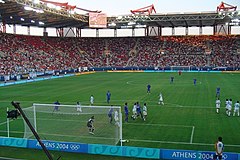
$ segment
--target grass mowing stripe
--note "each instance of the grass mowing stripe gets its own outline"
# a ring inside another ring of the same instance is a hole
[[[177,104],[165,102],[164,105],[164,106],[159,105],[155,104],[151,104],[151,106],[152,106],[165,107],[163,106],[170,108],[188,108],[205,109],[215,109],[215,106],[210,107],[208,106],[190,106]],[[62,102],[61,100],[61,103],[69,105],[75,105],[73,101],[72,102],[68,101],[68,102],[66,101]],[[113,102],[119,102],[123,103],[126,101],[122,100],[110,100]],[[154,103],[158,103],[158,100],[154,101],[151,101],[147,100],[143,102]],[[28,102],[37,103],[35,102],[41,103],[41,101],[20,101],[23,102]],[[82,104],[90,104],[90,102],[88,101],[81,101]],[[97,102],[93,103],[97,106],[99,106],[99,104],[103,104],[107,105],[104,103],[95,103]],[[50,103],[50,101],[46,101],[43,103],[48,104],[46,103],[51,104],[52,104],[52,100]],[[136,100],[131,100],[131,102],[136,102],[140,100],[134,99]],[[8,101],[1,101],[0,99],[0,102],[7,102],[11,103]],[[223,108],[225,107],[224,105]]]

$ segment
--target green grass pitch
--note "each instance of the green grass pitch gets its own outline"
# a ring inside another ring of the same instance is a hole
[[[225,99],[229,98],[233,99],[233,104],[240,99],[240,74],[234,73],[184,73],[180,76],[176,73],[105,73],[99,73],[56,79],[3,87],[0,88],[0,136],[6,136],[6,107],[13,108],[10,104],[11,101],[19,101],[22,107],[28,107],[35,103],[52,103],[57,100],[64,104],[75,104],[78,100],[84,105],[89,105],[90,95],[94,95],[95,101],[94,105],[107,105],[106,100],[106,93],[108,89],[112,95],[110,104],[123,107],[124,103],[128,102],[130,113],[134,102],[140,102],[141,107],[146,102],[148,109],[148,116],[146,121],[143,121],[139,118],[135,120],[129,119],[129,123],[123,123],[123,138],[131,141],[123,145],[144,147],[178,149],[207,150],[211,151],[218,136],[222,136],[225,147],[225,151],[232,152],[239,152],[240,148],[240,117],[226,116],[225,111]],[[19,131],[19,133],[11,133],[11,136],[21,137],[23,131],[23,121],[19,119],[11,122],[11,130]],[[221,105],[220,114],[216,114],[215,110],[216,90],[218,86],[221,88],[221,97],[220,95]],[[160,92],[162,92],[165,105],[161,107],[158,102]],[[151,86],[151,94],[147,94],[147,86],[148,82]],[[170,77],[174,75],[174,83],[170,85]],[[193,85],[193,78],[197,78],[197,86]],[[5,154],[9,150],[2,146],[0,150],[6,150]],[[70,154],[62,154],[68,156]]]

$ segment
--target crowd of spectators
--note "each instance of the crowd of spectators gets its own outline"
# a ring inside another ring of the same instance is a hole
[[[239,50],[240,36],[188,36],[174,36],[152,37],[137,37],[115,38],[73,38],[67,37],[63,38],[55,37],[48,37],[28,36],[8,34],[0,34],[0,75],[4,75],[26,73],[33,71],[64,70],[82,67],[124,67],[128,66],[149,67],[183,66],[194,66],[198,67],[202,66],[223,67],[240,67],[240,53],[236,52]]]

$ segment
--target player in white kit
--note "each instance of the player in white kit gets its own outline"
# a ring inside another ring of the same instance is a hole
[[[218,140],[215,144],[215,155],[213,156],[213,160],[216,160],[218,158],[220,160],[222,160],[222,156],[224,148],[224,145],[222,141],[222,137],[218,137]]]
[[[92,94],[90,97],[90,105],[92,106],[94,102],[94,98]]]
[[[82,110],[80,102],[77,102],[76,106],[77,110],[77,112],[82,112]]]
[[[115,111],[114,114],[114,120],[116,125],[120,127],[119,119],[118,112],[119,111]]]
[[[161,92],[159,95],[159,103],[160,105],[164,105],[163,98],[163,96]]]
[[[220,111],[220,105],[221,103],[219,98],[217,98],[216,103],[216,113],[219,113]]]
[[[228,103],[228,116],[231,116],[232,104],[232,99],[230,99]]]
[[[131,117],[134,121],[136,119],[137,115],[137,108],[136,110],[137,107],[135,102],[132,109],[132,116]]]
[[[236,112],[237,113],[239,117],[239,101],[237,101],[234,105],[234,111],[233,115],[234,117]]]
[[[225,104],[226,108],[225,106],[226,111],[226,115],[228,115],[228,107],[229,101],[230,100],[226,99]]]
[[[147,107],[146,103],[144,103],[143,110],[143,120],[146,121],[147,113]]]

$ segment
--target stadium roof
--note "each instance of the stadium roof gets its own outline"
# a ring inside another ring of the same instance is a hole
[[[188,27],[197,26],[195,27],[204,26],[211,26],[219,24],[225,24],[226,22],[230,22],[230,18],[229,17],[222,14],[218,14],[217,12],[208,12],[204,13],[181,13],[161,14],[141,15],[130,15],[122,16],[111,18],[109,18],[108,22],[111,23],[115,23],[123,25],[125,25],[129,22],[134,22],[141,25],[153,26],[170,27]]]
[[[88,26],[88,16],[86,15],[72,14],[66,11],[62,10],[58,10],[52,9],[48,7],[45,5],[39,4],[35,4],[30,1],[20,0],[5,0],[4,3],[0,3],[0,15],[1,13],[0,21],[1,21],[7,24],[16,24],[26,26],[50,27],[58,28],[63,27],[81,27]],[[39,25],[39,22],[43,22],[41,23]]]
[[[64,10],[58,10],[50,8],[46,5],[42,4],[36,4],[31,1],[25,0],[0,0],[6,3],[0,3],[0,21],[1,21],[7,24],[16,24],[24,26],[52,27],[57,28],[69,27],[88,28],[88,14],[73,14],[68,11]],[[213,26],[218,24],[222,24],[229,23],[234,16],[238,16],[239,19],[240,12],[238,11],[230,13],[220,13],[213,11],[215,12],[182,13],[158,14],[159,13],[148,15],[140,15],[134,14],[124,15],[116,17],[108,17],[107,20],[108,24],[108,28],[131,28],[131,24],[133,28],[139,26],[141,27],[148,26],[175,27],[190,27],[194,26],[198,27],[203,26]]]

